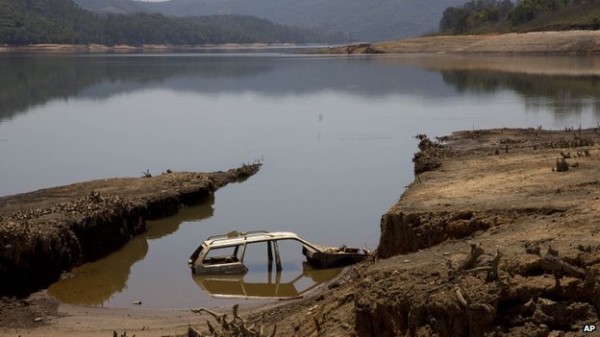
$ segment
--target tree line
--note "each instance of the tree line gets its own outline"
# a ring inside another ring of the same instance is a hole
[[[458,34],[468,32],[483,26],[490,25],[499,24],[512,27],[525,23],[543,15],[572,7],[583,5],[600,5],[600,0],[517,0],[515,4],[510,0],[471,0],[464,5],[459,7],[448,7],[444,12],[439,25],[440,32]]]
[[[108,45],[125,44],[136,46],[146,44],[192,45],[228,43],[250,43],[254,42],[275,43],[285,42],[300,43],[311,41],[323,41],[328,38],[313,32],[293,27],[276,24],[256,17],[237,15],[227,15],[175,18],[160,14],[138,13],[130,15],[98,14],[82,9],[71,0],[0,0],[0,44],[19,45],[46,43],[73,44],[82,44],[95,43]]]

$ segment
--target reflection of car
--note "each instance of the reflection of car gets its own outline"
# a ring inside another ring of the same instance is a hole
[[[254,298],[293,298],[301,296],[312,289],[321,284],[328,281],[340,273],[341,268],[322,270],[324,269],[315,269],[303,262],[301,272],[288,282],[282,282],[282,272],[268,273],[264,282],[251,282],[244,278],[244,275],[193,275],[194,281],[205,291],[212,296],[228,298],[231,297]],[[302,287],[309,279],[310,285]]]
[[[267,243],[268,265],[271,269],[274,257],[277,270],[281,270],[281,261],[279,252],[278,241],[287,240],[299,241],[303,245],[302,252],[306,257],[309,264],[317,268],[324,268],[341,267],[361,261],[368,256],[366,251],[354,248],[347,248],[343,246],[339,248],[317,246],[290,232],[276,232],[256,231],[245,233],[233,232],[227,234],[209,237],[193,253],[188,261],[194,273],[199,274],[244,274],[249,270],[243,263],[247,246],[251,244]]]

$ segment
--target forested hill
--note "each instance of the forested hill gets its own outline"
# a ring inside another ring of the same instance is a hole
[[[509,0],[472,0],[459,7],[450,7],[446,9],[440,22],[440,31],[446,33],[464,34],[469,33],[497,33],[560,30],[600,30],[600,0],[521,0],[515,3]]]
[[[125,0],[74,0],[86,8],[97,12],[119,13],[136,11],[157,12],[167,15],[183,16],[188,15],[208,15],[223,14],[250,15],[266,19],[273,22],[344,35],[344,42],[353,41],[380,41],[420,35],[437,31],[439,21],[445,8],[464,4],[467,0],[174,0],[159,2],[152,2]]]
[[[328,37],[309,31],[293,27],[276,24],[256,17],[236,15],[222,15],[199,17],[170,17],[160,14],[136,13],[127,15],[117,14],[96,14],[82,8],[71,0],[0,0],[0,44],[20,45],[44,43],[75,44],[95,43],[108,45],[125,44],[131,45],[154,44],[188,45],[230,43],[251,43],[255,42],[272,43],[288,42],[293,43],[320,42],[326,41]]]

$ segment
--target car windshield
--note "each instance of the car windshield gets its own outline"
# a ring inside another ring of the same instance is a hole
[[[231,247],[214,248],[210,249],[207,254],[204,258],[203,263],[209,265],[229,263],[239,262],[238,256],[239,246],[229,246]]]

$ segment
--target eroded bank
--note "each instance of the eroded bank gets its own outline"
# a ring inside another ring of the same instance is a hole
[[[600,206],[600,128],[586,130],[496,129],[459,132],[433,141],[421,134],[418,154],[414,157],[416,177],[399,200],[381,219],[381,236],[377,259],[349,270],[323,293],[308,299],[303,306],[291,305],[268,313],[287,322],[281,334],[293,336],[358,336],[362,337],[411,336],[580,336],[586,325],[599,322],[600,307]]]
[[[158,176],[138,178],[118,178],[99,180],[40,190],[33,192],[0,198],[0,285],[0,295],[11,295],[24,296],[57,280],[63,272],[77,265],[103,257],[146,229],[145,221],[174,214],[182,205],[190,205],[229,183],[243,180],[258,172],[261,164],[252,164],[222,172],[205,173],[168,171]]]

